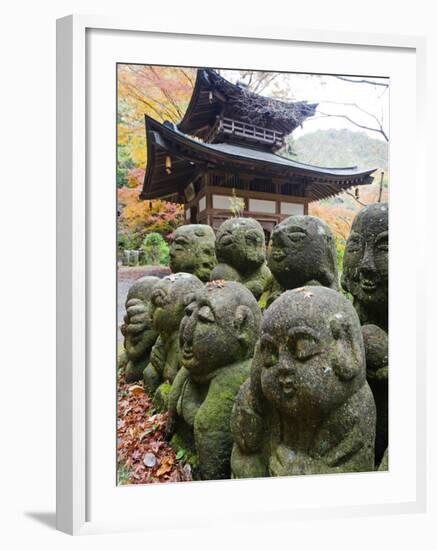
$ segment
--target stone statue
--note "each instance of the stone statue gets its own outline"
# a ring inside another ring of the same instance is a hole
[[[150,320],[150,299],[153,287],[159,279],[153,276],[146,276],[135,281],[129,289],[125,305],[126,309],[126,314],[124,318],[124,323],[121,327],[121,331],[124,337],[124,347],[126,352],[127,362],[125,370],[125,379],[128,384],[142,379],[143,372],[149,361],[150,353],[158,335],[156,331],[152,328]]]
[[[150,355],[150,361],[143,373],[144,388],[151,396],[162,386],[160,393],[169,392],[169,386],[173,381],[180,366],[179,337],[179,326],[184,314],[184,308],[194,292],[203,286],[200,280],[192,274],[185,273],[169,274],[154,285],[151,297],[151,309],[150,313],[153,328],[159,335]],[[165,396],[162,396],[162,405],[165,409]]]
[[[385,452],[378,468],[379,471],[388,471],[389,467],[389,454],[388,447]]]
[[[166,435],[172,438],[173,446],[191,450],[197,457],[197,475],[202,479],[225,479],[230,477],[230,458],[233,441],[230,429],[230,417],[235,398],[240,387],[249,375],[251,361],[261,322],[261,312],[255,299],[249,290],[239,283],[215,280],[207,284],[205,288],[196,293],[195,298],[186,308],[186,315],[182,321],[180,331],[182,351],[182,366],[173,383],[169,398],[169,416]]]
[[[216,253],[218,264],[211,273],[211,280],[226,280],[240,282],[250,290],[257,300],[268,287],[271,281],[271,273],[266,264],[266,249],[264,232],[260,223],[251,218],[229,218],[219,227],[216,237]]]
[[[363,326],[363,334],[367,360],[367,379],[374,395],[377,409],[377,420],[375,454],[376,464],[379,464],[388,445],[388,211],[388,205],[384,203],[377,203],[368,206],[361,210],[354,220],[346,246],[343,264],[342,287],[352,295],[354,304]]]
[[[367,380],[374,396],[377,412],[376,434],[375,447],[375,458],[376,464],[379,464],[388,445],[388,335],[384,330],[375,325],[368,324],[362,327],[366,355],[367,375]]]
[[[351,294],[362,324],[374,324],[388,332],[388,205],[384,203],[377,203],[368,206],[361,210],[354,220],[346,246],[343,263],[342,285],[345,290]]]
[[[213,230],[209,225],[195,224],[184,225],[177,228],[170,248],[170,268],[173,273],[183,272],[190,273],[194,275],[204,282],[209,281],[211,272],[217,263],[215,253],[215,235]]]
[[[284,291],[308,285],[321,285],[335,290],[339,290],[335,242],[331,231],[328,225],[320,219],[312,216],[302,215],[295,215],[287,218],[274,227],[271,238],[268,255],[268,265],[274,278],[268,302],[268,306]]]
[[[255,351],[250,378],[241,387],[232,413],[231,426],[235,441],[231,459],[232,475],[237,478],[366,471],[374,470],[374,449],[376,413],[374,400],[366,379],[364,345],[358,316],[349,300],[336,291],[320,286],[308,286],[285,292],[264,313],[260,338]]]

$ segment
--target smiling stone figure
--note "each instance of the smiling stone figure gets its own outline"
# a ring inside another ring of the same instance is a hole
[[[216,235],[216,253],[219,264],[215,268],[211,274],[211,280],[221,279],[240,282],[250,290],[257,300],[268,287],[271,281],[271,273],[266,264],[266,248],[264,231],[257,220],[250,218],[231,218],[222,223]]]
[[[367,361],[367,379],[374,395],[377,409],[376,443],[375,456],[377,465],[381,460],[388,444],[388,211],[388,204],[377,203],[367,206],[355,217],[348,240],[344,256],[342,283],[343,288],[351,294],[362,325]]]
[[[250,378],[241,387],[234,407],[231,424],[235,442],[232,453],[231,464],[233,476],[239,478],[365,471],[371,471],[374,467],[375,405],[371,391],[366,381],[364,345],[358,317],[350,301],[336,291],[320,286],[309,286],[283,293],[265,312],[261,329],[261,337],[255,351]]]
[[[272,303],[284,290],[289,290],[307,285],[320,285],[338,290],[338,276],[335,245],[331,230],[321,219],[312,216],[302,215],[296,215],[285,219],[273,229],[268,256],[268,265],[274,278],[271,293],[268,304]]]
[[[388,330],[388,204],[377,203],[365,207],[356,217],[353,222],[350,235],[347,241],[344,257],[343,266],[342,287],[351,294],[362,324],[374,324],[386,331]]]
[[[182,225],[176,229],[172,243],[170,247],[170,268],[173,273],[183,272],[190,273],[198,277],[201,281],[205,282],[209,281],[211,272],[217,263],[215,253],[215,235],[213,230],[210,226],[199,224]]]
[[[172,446],[190,450],[198,459],[198,476],[202,479],[224,479],[230,477],[230,457],[233,441],[230,429],[230,417],[235,398],[240,387],[249,375],[251,359],[259,331],[261,312],[255,299],[248,289],[236,282],[214,281],[207,284],[205,288],[196,293],[194,300],[187,307],[185,316],[181,324],[180,333],[182,356],[182,367],[175,379],[169,397],[169,417],[166,436],[172,437]]]
[[[194,292],[203,286],[200,280],[193,275],[186,273],[177,273],[165,277],[157,282],[153,288],[151,296],[151,309],[150,314],[152,326],[159,336],[150,354],[150,361],[144,371],[143,378],[145,390],[152,396],[163,383],[172,383],[180,366],[179,339],[178,340],[180,322],[184,315],[184,309],[187,301]]]

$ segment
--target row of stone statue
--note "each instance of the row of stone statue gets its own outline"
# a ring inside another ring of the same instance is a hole
[[[170,250],[170,266],[173,273],[163,278],[145,277],[135,282],[128,292],[125,321],[122,327],[127,358],[126,379],[131,382],[143,378],[146,391],[153,395],[155,406],[168,411],[167,434],[175,448],[184,448],[196,461],[195,475],[201,479],[242,478],[337,472],[368,471],[388,468],[388,204],[374,204],[365,208],[355,217],[346,246],[341,283],[353,302],[339,291],[335,243],[329,227],[320,219],[309,216],[291,216],[275,227],[267,251],[263,229],[257,221],[249,218],[232,218],[221,224],[216,236],[208,225],[186,225],[177,229]],[[268,305],[262,312],[258,301]]]

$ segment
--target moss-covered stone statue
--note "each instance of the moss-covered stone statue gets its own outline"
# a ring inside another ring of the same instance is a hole
[[[156,277],[151,276],[147,276],[139,279],[133,283],[129,290],[125,304],[126,310],[126,314],[124,318],[124,323],[121,327],[121,331],[124,337],[124,347],[126,352],[127,362],[125,369],[125,378],[126,382],[131,383],[142,379],[144,369],[149,362],[150,354],[153,345],[154,345],[158,335],[151,325],[150,316],[150,309],[151,305],[150,300],[153,287],[160,280]]]
[[[151,320],[153,328],[159,335],[150,355],[150,361],[143,373],[144,389],[151,395],[157,392],[156,399],[161,408],[166,408],[166,396],[180,366],[179,326],[184,314],[184,309],[193,293],[203,287],[201,281],[192,274],[184,273],[179,273],[166,276],[154,285],[151,296]]]
[[[388,205],[384,203],[377,203],[368,206],[361,210],[354,220],[346,246],[343,263],[342,287],[351,294],[362,324],[374,324],[388,332]]]
[[[241,387],[233,411],[231,425],[235,440],[231,461],[232,475],[239,478],[366,471],[374,470],[375,403],[366,379],[364,345],[358,316],[349,300],[336,291],[320,286],[308,286],[283,293],[266,311],[262,323],[260,340],[256,347],[250,378]]]
[[[271,281],[271,273],[266,264],[266,248],[264,232],[260,223],[251,218],[230,218],[221,224],[216,235],[216,253],[218,264],[211,273],[210,280],[226,280],[240,282],[250,290],[257,300],[269,286]]]
[[[268,302],[268,306],[284,291],[308,285],[319,285],[338,290],[339,286],[335,244],[332,233],[328,225],[320,219],[312,216],[304,215],[289,216],[276,226],[272,233],[268,254],[268,265],[274,278]]]
[[[388,448],[387,448],[379,465],[378,470],[381,471],[388,471],[389,467],[389,452]]]
[[[209,281],[211,272],[217,263],[215,253],[215,235],[213,230],[210,226],[199,224],[182,225],[176,229],[172,243],[170,247],[170,268],[173,273],[184,272],[193,274],[198,277],[201,281],[205,282]]]
[[[230,417],[235,398],[240,387],[249,375],[251,359],[259,332],[261,312],[254,297],[249,290],[239,283],[224,281],[212,281],[204,289],[196,293],[195,299],[187,306],[186,315],[182,321],[180,332],[182,351],[182,366],[173,383],[169,398],[169,414],[167,434],[175,447],[181,447],[197,457],[197,477],[204,479],[224,479],[230,477],[230,458],[233,441],[230,429]]]
[[[388,445],[388,215],[389,209],[386,203],[377,203],[368,206],[361,210],[354,220],[346,246],[343,264],[342,287],[352,295],[354,304],[363,326],[363,334],[367,360],[367,379],[374,395],[377,409],[377,420],[375,453],[376,463],[379,464]]]

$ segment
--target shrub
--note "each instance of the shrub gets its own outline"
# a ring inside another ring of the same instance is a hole
[[[335,239],[336,253],[338,269],[340,276],[343,270],[343,260],[345,249],[346,241],[335,235]]]
[[[153,232],[146,235],[143,242],[142,247],[144,255],[143,258],[143,263],[151,265],[168,265],[169,261],[169,246],[162,236],[159,233]]]

